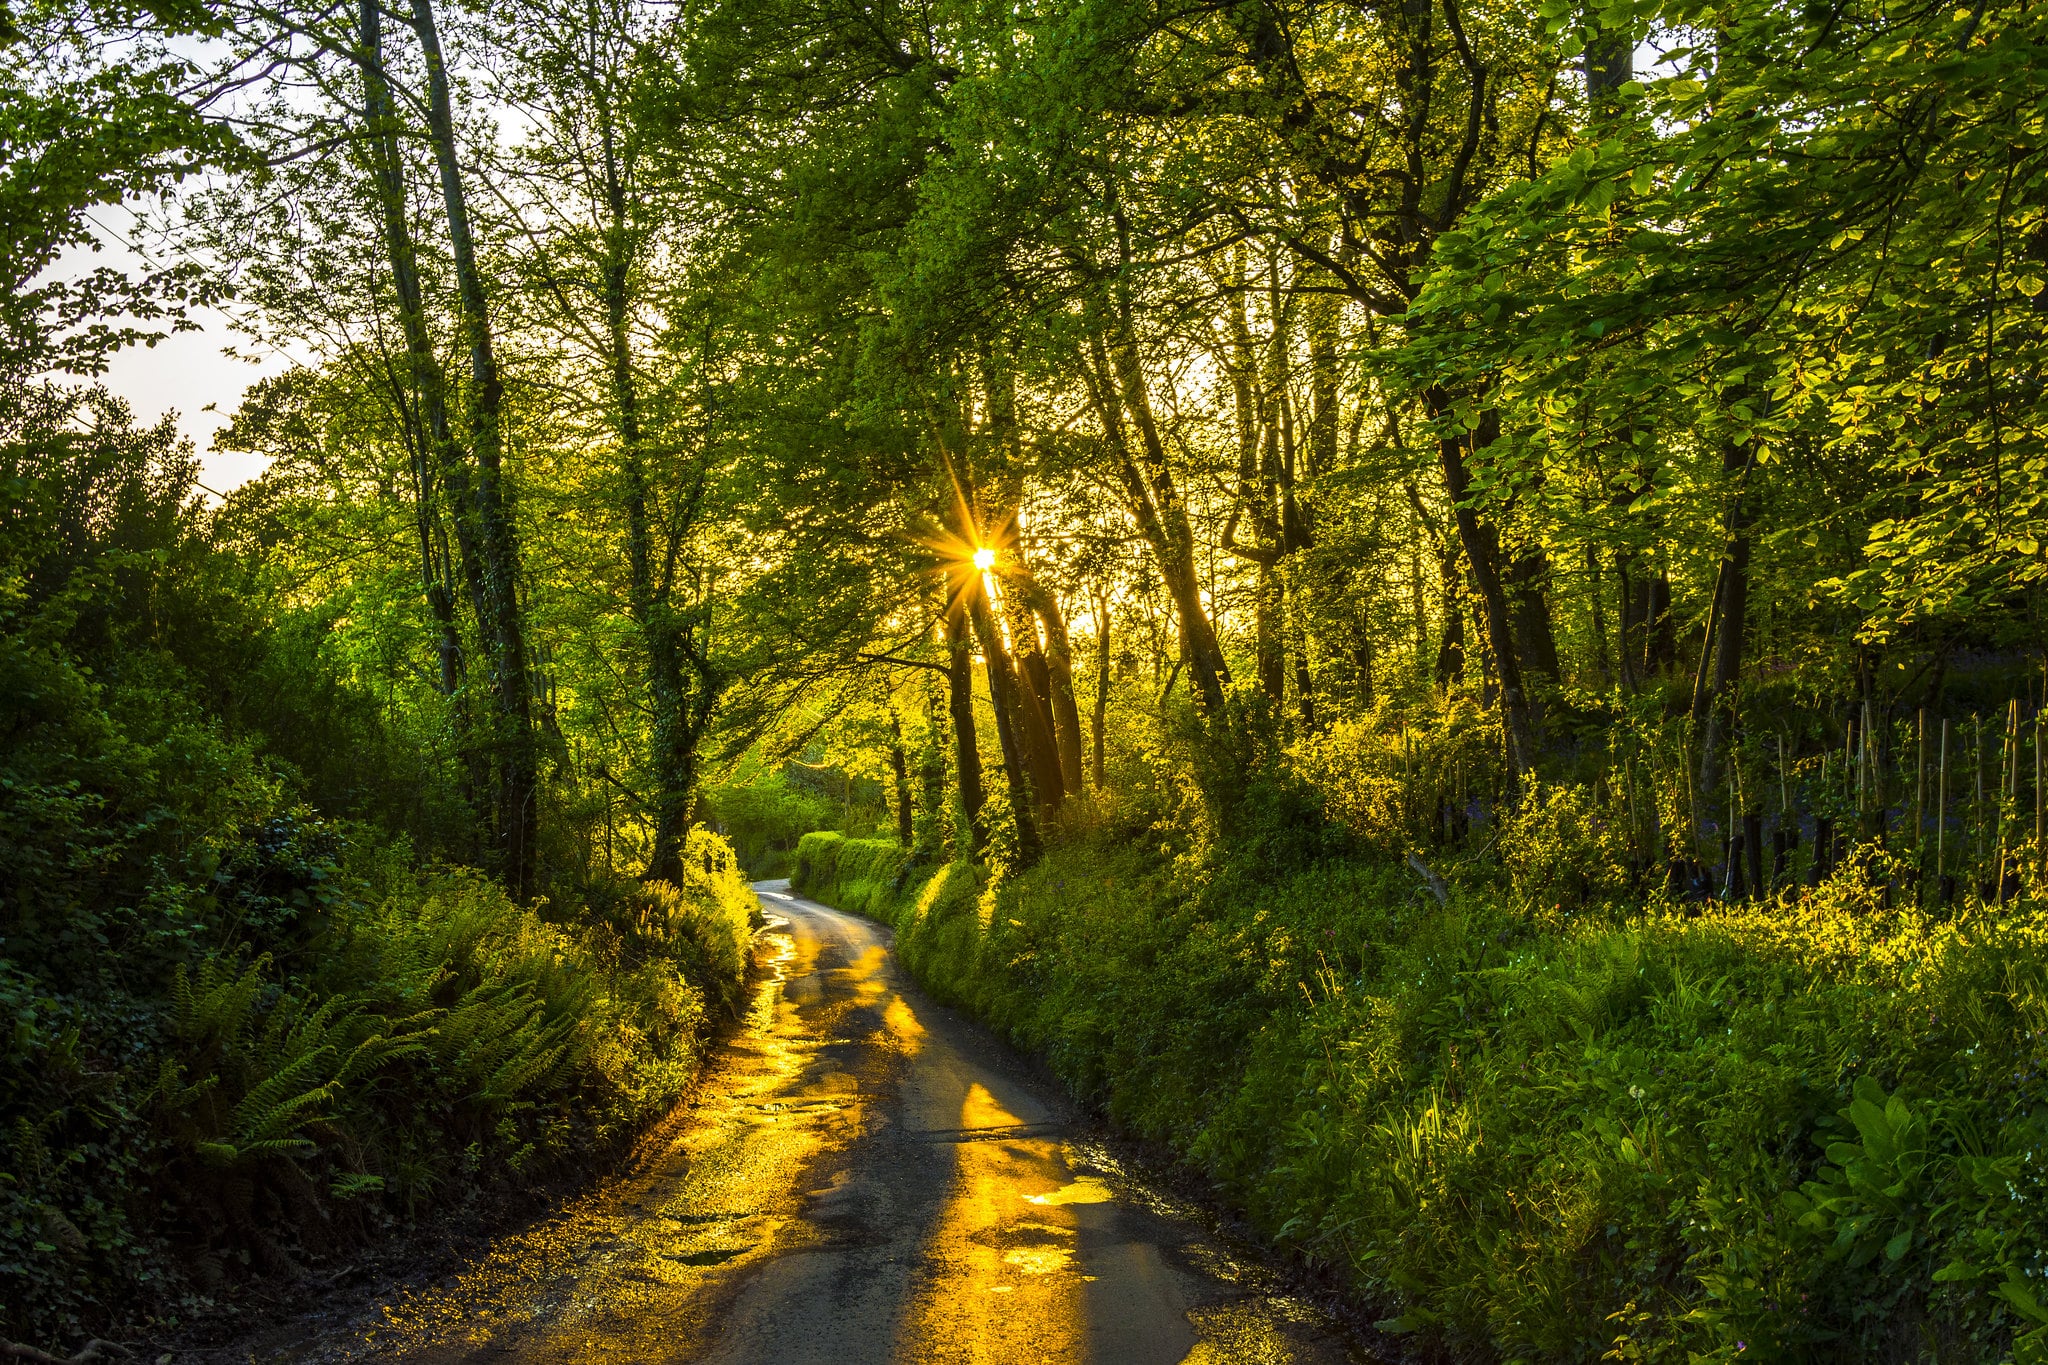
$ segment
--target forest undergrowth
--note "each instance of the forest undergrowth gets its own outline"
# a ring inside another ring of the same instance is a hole
[[[0,1337],[47,1341],[170,1330],[229,1303],[253,1276],[287,1281],[417,1219],[497,1192],[533,1187],[613,1153],[684,1093],[715,1017],[737,1005],[756,903],[723,839],[692,833],[681,882],[569,884],[523,907],[444,845],[461,793],[431,734],[404,734],[323,655],[324,623],[250,591],[255,565],[231,551],[192,496],[192,467],[167,426],[139,431],[105,403],[87,427],[36,432],[1,465],[10,511],[0,530],[0,1092]]]
[[[2038,1216],[2048,1135],[2039,1082],[2048,1038],[2048,916],[2038,882],[2005,902],[1921,910],[1899,893],[1897,860],[1878,851],[1841,860],[1816,887],[1791,883],[1746,901],[1679,900],[1627,861],[1582,786],[1540,789],[1445,878],[1342,831],[1343,788],[1274,777],[1228,811],[1126,799],[1078,813],[1021,876],[917,857],[896,842],[814,833],[801,843],[794,884],[807,895],[887,921],[916,979],[1047,1061],[1074,1093],[1132,1132],[1161,1141],[1208,1176],[1282,1248],[1333,1271],[1421,1359],[1597,1360],[2039,1360],[2048,1334]]]

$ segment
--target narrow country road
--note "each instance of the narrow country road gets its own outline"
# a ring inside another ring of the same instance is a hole
[[[866,1365],[883,1362],[1177,1364],[1363,1360],[1331,1325],[1276,1289],[1269,1273],[1232,1255],[1186,1210],[1129,1175],[1095,1142],[1066,1101],[978,1027],[925,1001],[895,962],[886,928],[789,895],[786,883],[760,883],[774,964],[747,1022],[718,1055],[694,1109],[658,1156],[551,1217],[502,1239],[451,1277],[405,1292],[352,1321],[305,1322],[245,1358],[286,1360],[759,1362],[763,1365]]]

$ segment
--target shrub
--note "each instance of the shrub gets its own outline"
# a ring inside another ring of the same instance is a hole
[[[0,1178],[0,1338],[111,1335],[144,1319],[180,1318],[240,1274],[291,1270],[427,1208],[531,1183],[618,1142],[674,1102],[696,1070],[708,1017],[738,1000],[752,900],[722,839],[693,832],[684,884],[612,893],[600,915],[566,903],[552,924],[483,874],[420,857],[409,834],[467,825],[460,765],[387,724],[385,710],[321,657],[327,623],[306,612],[265,616],[242,563],[209,542],[191,496],[192,463],[169,424],[137,431],[114,402],[46,391],[0,426],[0,734]]]
[[[1518,808],[1502,822],[1497,850],[1514,892],[1529,904],[1553,909],[1574,910],[1619,899],[1631,889],[1630,847],[1624,831],[1610,825],[1582,785],[1568,783],[1546,784],[1532,780]]]
[[[1288,752],[1298,779],[1320,794],[1327,814],[1361,846],[1392,857],[1462,839],[1473,820],[1483,820],[1499,802],[1499,722],[1468,697],[1456,694],[1440,704],[1400,711],[1389,703],[1365,716],[1340,720],[1297,741]]]

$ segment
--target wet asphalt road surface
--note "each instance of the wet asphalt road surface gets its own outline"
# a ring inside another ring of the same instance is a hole
[[[1337,1329],[1205,1230],[1200,1216],[1121,1167],[1057,1090],[974,1024],[924,1000],[895,961],[888,929],[792,896],[784,883],[761,883],[770,966],[746,1022],[717,1053],[694,1107],[651,1160],[526,1228],[504,1236],[452,1274],[349,1316],[316,1313],[254,1345],[246,1359],[421,1362],[715,1362],[721,1365],[1098,1362],[1102,1365],[1364,1361]]]

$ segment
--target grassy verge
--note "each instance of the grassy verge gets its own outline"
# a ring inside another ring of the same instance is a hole
[[[2048,1111],[2048,918],[2034,905],[1937,921],[1894,907],[1853,868],[1801,903],[1564,916],[1501,887],[1455,888],[1441,906],[1403,868],[1338,859],[1292,875],[1257,878],[1225,862],[1194,878],[1129,839],[1085,838],[1055,849],[1027,874],[995,885],[968,867],[912,868],[896,847],[813,834],[799,848],[798,889],[893,923],[904,962],[926,986],[1047,1059],[1076,1093],[1207,1170],[1276,1241],[1337,1270],[1422,1353],[1529,1360],[2039,1360],[2048,1319]]]

